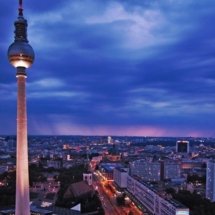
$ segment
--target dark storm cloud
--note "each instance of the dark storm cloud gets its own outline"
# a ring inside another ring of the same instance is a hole
[[[29,127],[30,133],[49,134],[57,133],[68,134],[74,133],[101,134],[170,135],[214,135],[213,120],[215,113],[214,102],[215,82],[215,31],[212,27],[215,16],[213,10],[215,4],[212,0],[188,1],[184,2],[179,0],[149,1],[128,0],[124,1],[102,1],[98,0],[70,1],[47,0],[46,2],[26,1],[24,13],[29,22],[29,39],[36,53],[35,63],[28,73],[28,99]],[[0,51],[1,62],[0,95],[1,106],[0,111],[1,119],[12,122],[14,119],[16,95],[15,70],[7,64],[6,50],[13,37],[13,21],[16,16],[16,8],[1,1],[1,8],[8,12],[0,14],[1,23],[5,23],[2,35]],[[14,133],[14,127],[11,123],[7,123],[7,128],[0,127],[3,133]]]

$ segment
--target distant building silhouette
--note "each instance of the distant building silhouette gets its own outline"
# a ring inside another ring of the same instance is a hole
[[[177,141],[176,144],[176,152],[179,153],[189,153],[190,150],[189,141]]]

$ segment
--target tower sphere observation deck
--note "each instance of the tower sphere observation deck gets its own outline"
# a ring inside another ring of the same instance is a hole
[[[28,68],[33,64],[34,58],[34,53],[33,49],[28,43],[24,42],[15,42],[11,44],[8,50],[8,57],[9,61],[15,68],[20,67]]]
[[[22,9],[21,7],[19,10],[19,15],[17,19],[14,24],[15,26],[15,39],[13,43],[9,46],[8,51],[8,58],[10,63],[16,68],[20,67],[29,68],[32,64],[34,60],[34,53],[33,49],[28,42],[27,37],[27,20],[23,18]]]

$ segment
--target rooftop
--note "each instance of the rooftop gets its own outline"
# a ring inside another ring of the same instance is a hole
[[[92,192],[93,190],[94,189],[90,186],[84,181],[79,181],[81,182],[78,182],[71,184],[67,190],[64,195],[65,197],[66,198],[73,197],[77,198]]]

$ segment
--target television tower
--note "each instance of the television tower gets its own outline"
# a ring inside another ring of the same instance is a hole
[[[25,70],[30,67],[34,60],[34,52],[32,48],[29,44],[27,38],[27,20],[23,17],[23,13],[22,0],[19,0],[18,17],[14,24],[15,26],[15,38],[13,43],[9,46],[8,53],[8,58],[10,63],[16,68],[17,88],[17,141],[16,164],[16,202],[15,215],[30,215],[29,182],[28,154],[27,131],[27,124],[26,101],[26,91],[25,87],[27,75]]]

